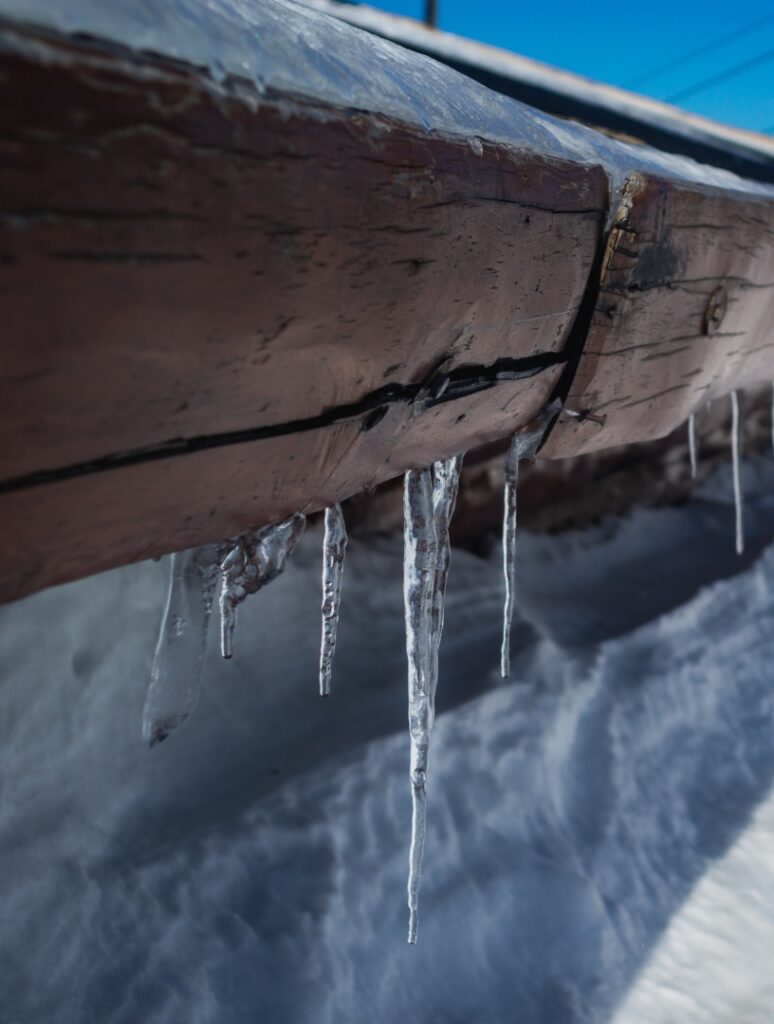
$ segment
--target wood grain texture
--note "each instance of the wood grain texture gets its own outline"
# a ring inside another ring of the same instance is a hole
[[[410,466],[427,463],[429,446],[438,457],[454,454],[473,443],[486,443],[513,429],[513,424],[538,412],[560,369],[554,368],[530,380],[502,383],[491,389],[486,407],[474,395],[412,416],[410,407],[394,408],[371,430],[363,434],[360,421],[184,455],[22,489],[0,496],[0,512],[14,533],[5,535],[0,563],[0,595],[7,600],[53,584],[168,552],[170,544],[182,548],[245,532],[260,523],[278,520],[298,510],[312,511],[398,475]]]
[[[0,106],[0,297],[5,338],[0,366],[0,420],[7,443],[0,452],[0,600],[120,563],[233,534],[301,507],[318,508],[415,465],[508,433],[529,419],[550,396],[599,243],[607,201],[605,173],[498,146],[434,134],[374,116],[304,104],[293,96],[226,94],[196,70],[146,58],[141,62],[71,41],[25,41],[6,30],[0,48],[3,102]],[[427,408],[420,389],[433,370],[476,380],[474,392]],[[522,382],[499,379],[532,358],[538,375]]]
[[[634,175],[627,184],[605,254],[599,292],[580,361],[566,401],[567,408],[593,417],[579,420],[562,415],[542,453],[551,457],[567,457],[626,443],[650,441],[667,435],[710,399],[774,379],[774,202],[746,194],[705,189]]]

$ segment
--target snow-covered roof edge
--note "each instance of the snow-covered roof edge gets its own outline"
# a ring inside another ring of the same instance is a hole
[[[0,0],[0,18],[57,33],[86,35],[139,52],[151,53],[204,68],[218,82],[234,76],[253,82],[258,91],[275,90],[332,104],[386,115],[427,130],[484,139],[550,157],[605,166],[617,192],[628,172],[646,172],[675,180],[774,197],[774,188],[745,180],[732,173],[645,147],[624,144],[586,127],[544,115],[515,100],[492,91],[436,61],[348,24],[340,19],[291,0],[127,0],[109,6],[99,0],[11,0]]]
[[[641,138],[647,130],[666,133],[674,140],[682,140],[686,152],[695,147],[714,147],[716,158],[731,155],[746,161],[749,167],[758,162],[756,179],[771,181],[774,174],[774,139],[762,134],[730,126],[680,109],[667,103],[573,73],[497,47],[428,27],[413,19],[375,9],[363,4],[352,4],[336,0],[301,0],[310,6],[459,68],[464,67],[476,78],[476,70],[490,73],[514,85],[517,91],[509,94],[530,103],[539,103],[517,95],[520,87],[527,93],[535,90],[555,98],[559,108],[563,105],[586,107],[590,116],[579,119],[604,126],[606,114],[617,122],[628,120],[628,132]]]

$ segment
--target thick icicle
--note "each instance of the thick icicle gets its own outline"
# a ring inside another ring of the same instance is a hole
[[[405,541],[404,572],[404,597],[408,667],[409,722],[411,746],[412,823],[408,886],[409,925],[408,940],[413,945],[417,938],[419,888],[426,827],[426,784],[430,733],[433,723],[438,674],[438,654],[444,616],[444,598],[450,558],[449,525],[456,499],[462,456],[435,463],[432,469],[410,470],[406,473],[404,491]]]
[[[735,505],[735,545],[737,554],[742,554],[744,550],[743,503],[741,486],[740,465],[740,438],[739,405],[737,390],[732,390],[731,395],[732,423],[732,436],[733,482]]]
[[[322,697],[330,694],[333,659],[335,651],[340,610],[340,600],[344,562],[347,543],[347,533],[343,514],[339,503],[325,509],[325,527],[323,551],[322,586],[323,595],[322,612],[322,629],[319,674],[319,692]]]
[[[689,417],[688,424],[688,435],[691,475],[694,480],[697,475],[697,453],[696,414],[692,413]]]
[[[163,740],[190,717],[197,702],[206,645],[207,632],[223,547],[217,543],[172,554],[167,599],[151,671],[151,676],[143,714],[143,738],[151,746]]]
[[[430,627],[436,568],[436,539],[433,512],[433,482],[431,469],[406,471],[404,489],[404,601],[408,671],[408,710],[411,747],[410,774],[412,789],[412,821],[408,887],[409,925],[408,942],[416,943],[419,884],[425,835],[426,811],[426,777],[431,721],[430,682]]]
[[[221,563],[222,587],[220,597],[221,627],[221,652],[224,658],[231,658],[233,653],[233,635],[236,623],[237,606],[249,595],[256,592],[275,579],[284,571],[288,558],[303,532],[305,525],[305,516],[299,513],[284,521],[241,536],[231,546]]]
[[[519,461],[524,458],[534,458],[550,421],[560,407],[558,403],[552,403],[524,429],[514,435],[505,463],[505,475],[503,526],[503,568],[505,584],[505,594],[503,614],[503,628],[501,648],[501,676],[506,679],[510,673],[510,646],[512,622],[515,600],[517,525],[517,493]]]

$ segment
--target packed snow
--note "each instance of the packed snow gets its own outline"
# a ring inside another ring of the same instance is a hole
[[[350,542],[332,696],[318,700],[321,533],[307,531],[282,577],[242,606],[239,641],[229,663],[209,643],[198,711],[182,731],[148,751],[138,725],[165,593],[166,565],[141,564],[52,590],[0,609],[0,776],[2,1020],[22,1024],[273,1022],[562,1022],[762,1024],[770,1019],[774,946],[774,714],[772,601],[774,550],[774,465],[764,460],[745,461],[746,548],[735,556],[732,466],[698,487],[693,501],[678,508],[644,509],[583,531],[555,536],[521,534],[511,678],[499,682],[500,550],[485,559],[454,550],[447,594],[422,896],[422,935],[417,947],[405,944],[406,839],[409,817],[400,537]]]

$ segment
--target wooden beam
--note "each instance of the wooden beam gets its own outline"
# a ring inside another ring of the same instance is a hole
[[[0,374],[0,405],[4,435],[15,440],[0,453],[0,514],[3,526],[0,596],[6,598],[103,568],[231,534],[303,507],[312,510],[416,465],[510,432],[538,412],[555,386],[602,232],[608,194],[604,172],[492,143],[444,136],[396,121],[282,96],[225,97],[201,71],[149,58],[139,61],[73,40],[30,39],[8,29],[0,57],[4,97],[0,115],[2,222],[0,232],[2,307],[7,339]]]
[[[580,126],[556,123],[422,58],[325,17],[278,1],[213,8],[196,0],[161,3],[150,37],[141,5],[78,8],[0,1],[0,304],[5,340],[0,368],[0,420],[7,443],[0,454],[0,601],[122,563],[235,535],[298,510],[316,510],[433,460],[509,436],[557,397],[582,419],[559,418],[542,454],[557,457],[663,436],[707,397],[771,376],[767,333],[771,320],[774,191],[711,168],[618,143]],[[1,18],[6,6],[39,12],[36,24]]]
[[[763,182],[774,183],[774,139],[769,135],[723,124],[655,99],[543,63],[510,51],[442,31],[428,29],[416,20],[357,3],[352,4],[335,0],[306,0],[312,7],[442,62],[496,92],[554,116],[571,118],[629,139],[637,139],[664,152],[678,154]]]
[[[630,442],[655,440],[667,435],[708,402],[736,388],[755,387],[774,378],[774,204],[770,199],[653,179],[647,176],[634,176],[627,182],[605,250],[599,289],[585,344],[565,404],[580,417],[561,416],[543,452],[548,457],[569,457]]]

